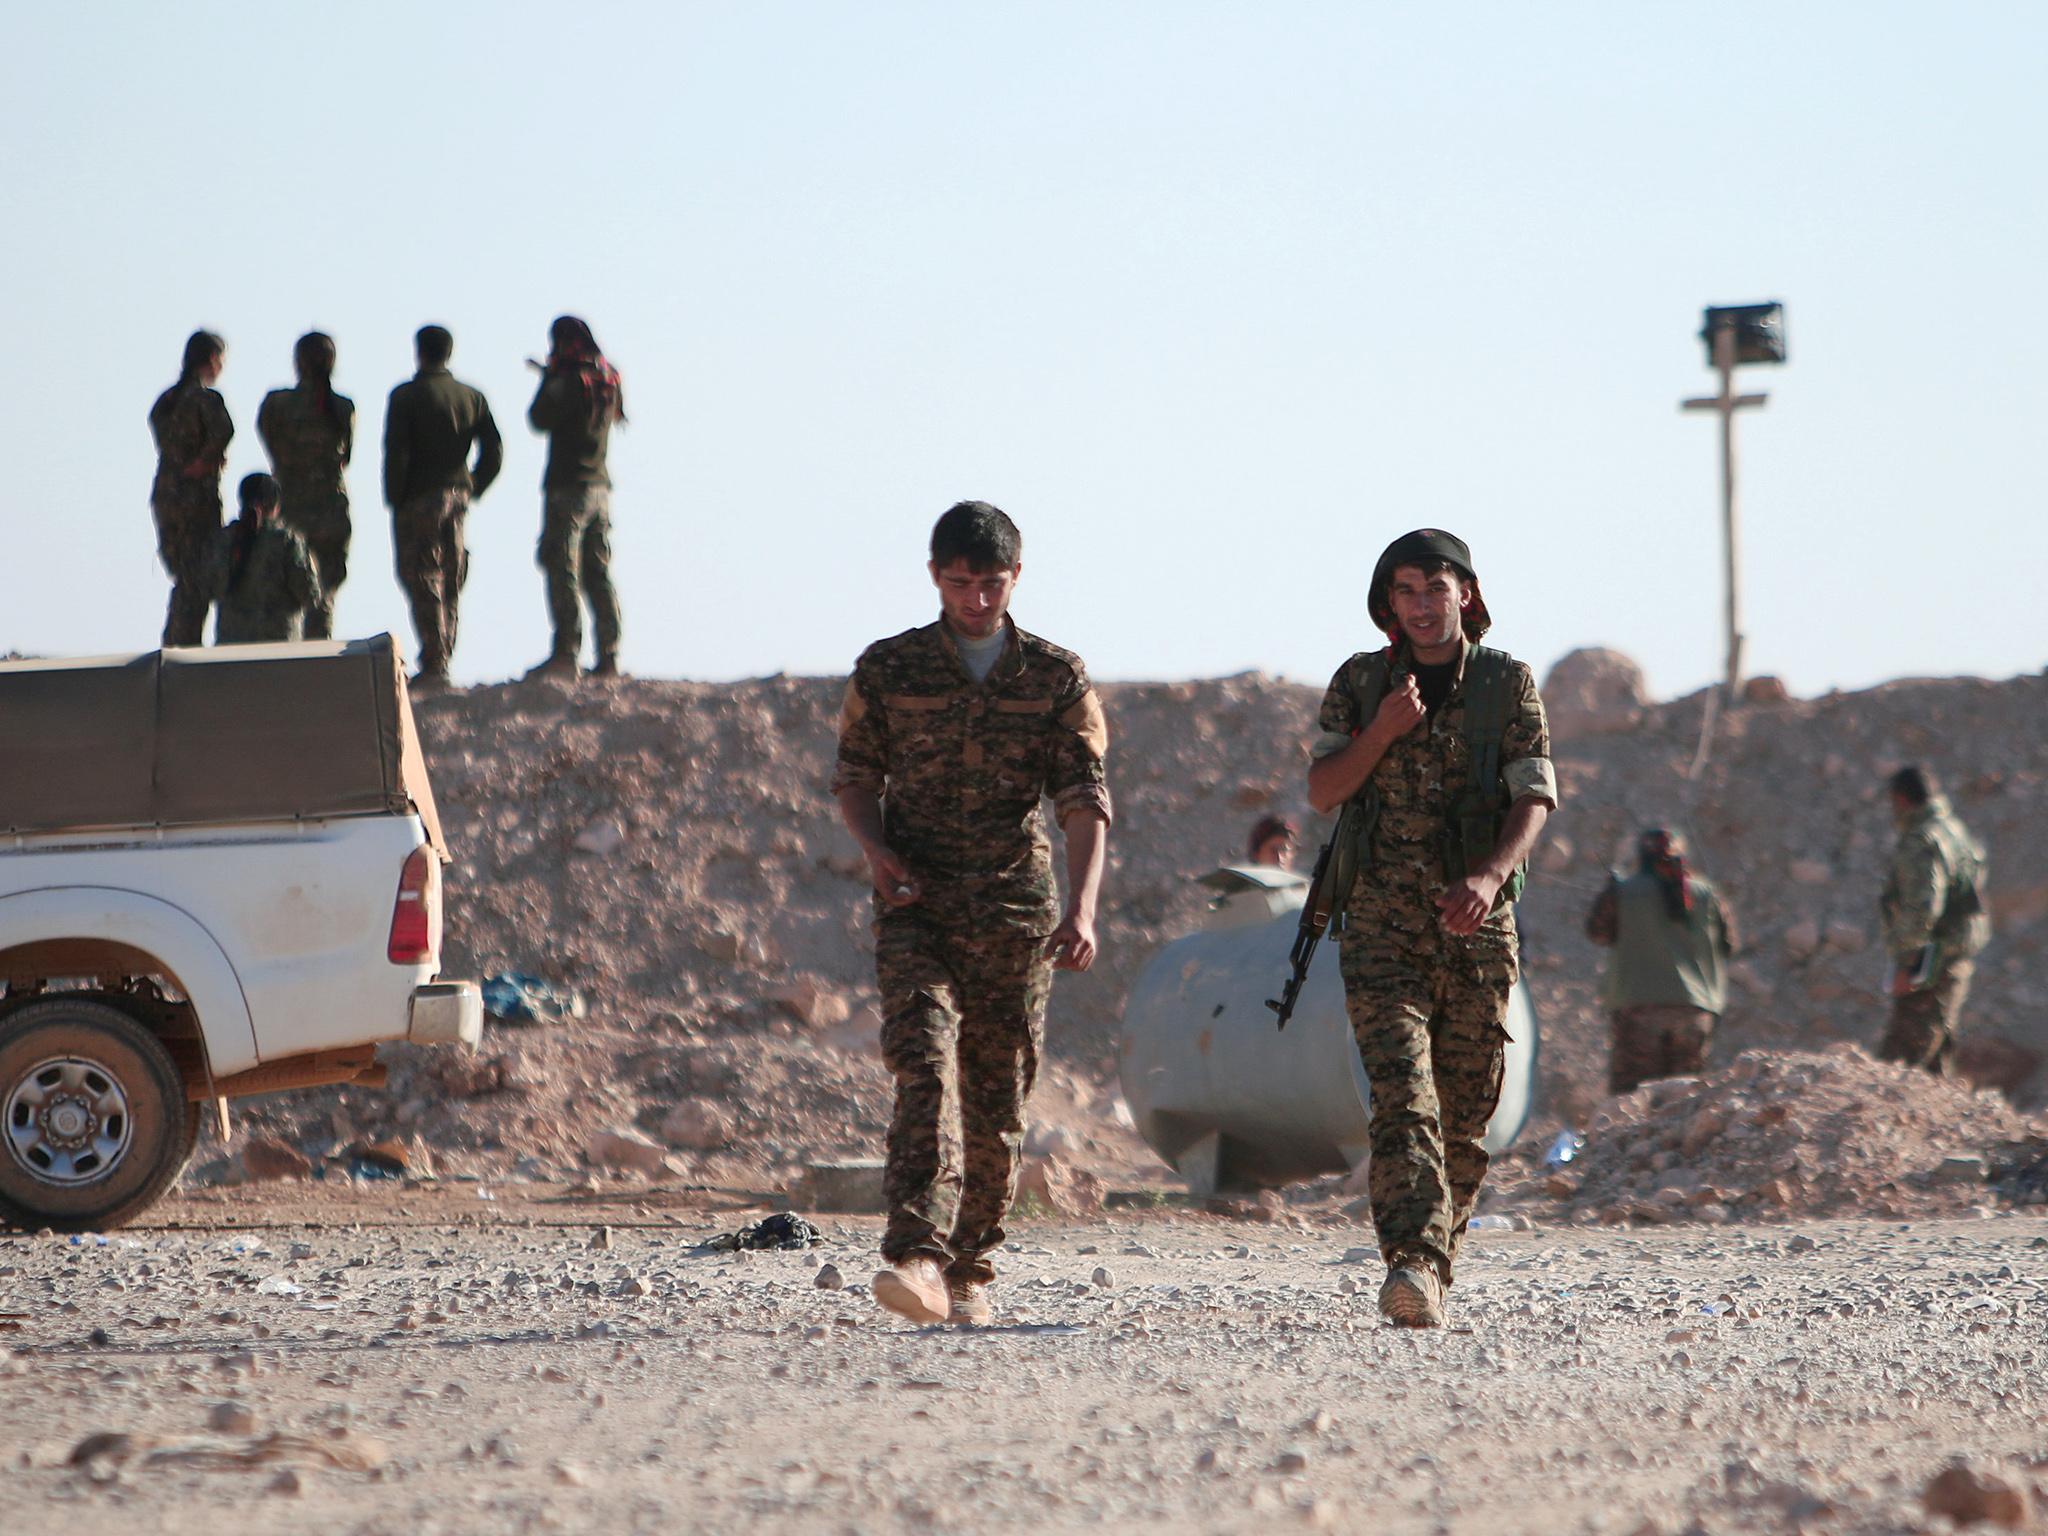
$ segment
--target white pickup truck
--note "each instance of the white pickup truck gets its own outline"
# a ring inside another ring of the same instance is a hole
[[[206,1102],[312,1084],[382,1081],[374,1047],[386,1039],[476,1044],[483,1015],[475,983],[440,981],[442,837],[394,641],[376,640],[161,651],[123,658],[0,664],[0,1221],[73,1230],[115,1225],[136,1215],[169,1187],[191,1152]]]

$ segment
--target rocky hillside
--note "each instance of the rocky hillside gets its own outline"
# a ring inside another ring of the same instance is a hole
[[[255,1115],[308,1148],[394,1133],[483,1166],[574,1170],[597,1129],[624,1129],[673,1148],[683,1172],[713,1181],[782,1180],[805,1158],[873,1154],[887,1116],[888,1082],[873,1054],[874,1002],[863,866],[826,798],[840,683],[780,677],[728,686],[653,681],[481,688],[423,701],[419,716],[453,850],[450,969],[459,974],[528,971],[584,995],[586,1015],[567,1025],[491,1029],[481,1059],[398,1050],[390,1094],[335,1089],[273,1100]],[[1523,908],[1530,978],[1544,1026],[1543,1080],[1552,1114],[1583,1122],[1602,1096],[1605,1027],[1593,1004],[1600,956],[1580,935],[1582,914],[1637,825],[1666,818],[1684,826],[1738,908],[1750,946],[1716,1060],[1749,1046],[1802,1047],[1874,1039],[1883,1019],[1874,902],[1890,832],[1878,788],[1883,771],[1905,759],[1932,763],[1992,852],[1990,894],[2000,929],[1973,996],[1974,1066],[2029,1104],[2041,1098],[2048,1043],[2048,732],[2048,680],[1906,682],[1807,702],[1759,697],[1720,718],[1701,760],[1704,697],[1650,703],[1623,659],[1581,652],[1551,678],[1564,799]],[[1142,1161],[1143,1151],[1114,1122],[1114,1044],[1122,995],[1157,946],[1192,927],[1206,897],[1190,880],[1238,851],[1249,822],[1270,808],[1297,815],[1316,690],[1252,675],[1195,683],[1109,686],[1116,827],[1099,966],[1057,983],[1048,1032],[1053,1058],[1039,1110],[1068,1151],[1110,1167]]]

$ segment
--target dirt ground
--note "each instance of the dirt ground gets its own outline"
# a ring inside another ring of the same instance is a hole
[[[149,1226],[98,1238],[4,1236],[0,1249],[0,1528],[217,1533],[294,1526],[323,1532],[1264,1530],[1273,1526],[1426,1533],[1920,1532],[1952,1529],[1921,1510],[1922,1487],[1957,1456],[2024,1493],[2048,1479],[2042,1363],[2048,1352],[2048,1222],[2021,1213],[1966,1220],[1475,1232],[1461,1262],[1450,1331],[1420,1335],[1379,1327],[1371,1307],[1381,1271],[1368,1233],[1333,1209],[1261,1225],[1160,1208],[1071,1224],[1021,1223],[1003,1260],[997,1327],[917,1329],[880,1314],[867,1295],[877,1223],[826,1217],[823,1248],[736,1256],[697,1246],[750,1218],[740,1196],[652,1190],[624,1194],[444,1187],[208,1191],[167,1201]],[[843,1273],[844,1289],[820,1288],[821,1263]]]

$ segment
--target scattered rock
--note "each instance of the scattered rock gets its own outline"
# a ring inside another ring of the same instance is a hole
[[[296,1149],[275,1138],[259,1136],[249,1138],[242,1146],[240,1153],[242,1168],[249,1179],[259,1180],[307,1179],[311,1177],[312,1167],[310,1160]]]
[[[635,1134],[613,1130],[599,1132],[591,1138],[586,1148],[586,1159],[594,1165],[645,1174],[651,1176],[663,1171],[666,1152],[664,1148]]]
[[[219,1432],[238,1435],[246,1435],[252,1433],[255,1427],[255,1414],[247,1404],[233,1400],[214,1403],[208,1414],[208,1426]]]
[[[615,820],[604,819],[592,823],[576,836],[573,845],[577,851],[607,858],[626,843],[626,832]]]
[[[841,1290],[845,1284],[843,1274],[834,1264],[826,1263],[816,1272],[813,1283],[819,1289],[831,1291]]]
[[[1922,1497],[1924,1509],[1931,1515],[1942,1515],[1960,1526],[1987,1523],[2010,1529],[2021,1528],[2029,1519],[2029,1500],[2024,1489],[1994,1474],[1978,1471],[1959,1461],[1945,1468],[1926,1484]]]
[[[1092,1272],[1091,1281],[1094,1286],[1100,1289],[1108,1289],[1113,1288],[1115,1281],[1112,1273],[1106,1266],[1096,1266]]]
[[[669,1146],[693,1150],[715,1150],[725,1147],[732,1139],[734,1131],[731,1115],[721,1106],[701,1096],[679,1100],[662,1119],[660,1136]]]

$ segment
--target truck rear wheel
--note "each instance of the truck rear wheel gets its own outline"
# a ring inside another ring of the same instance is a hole
[[[104,1003],[58,997],[21,1008],[0,1021],[0,1221],[72,1231],[116,1226],[132,1218],[156,1200],[177,1176],[192,1148],[197,1108],[186,1100],[177,1068],[161,1042],[126,1013]]]

